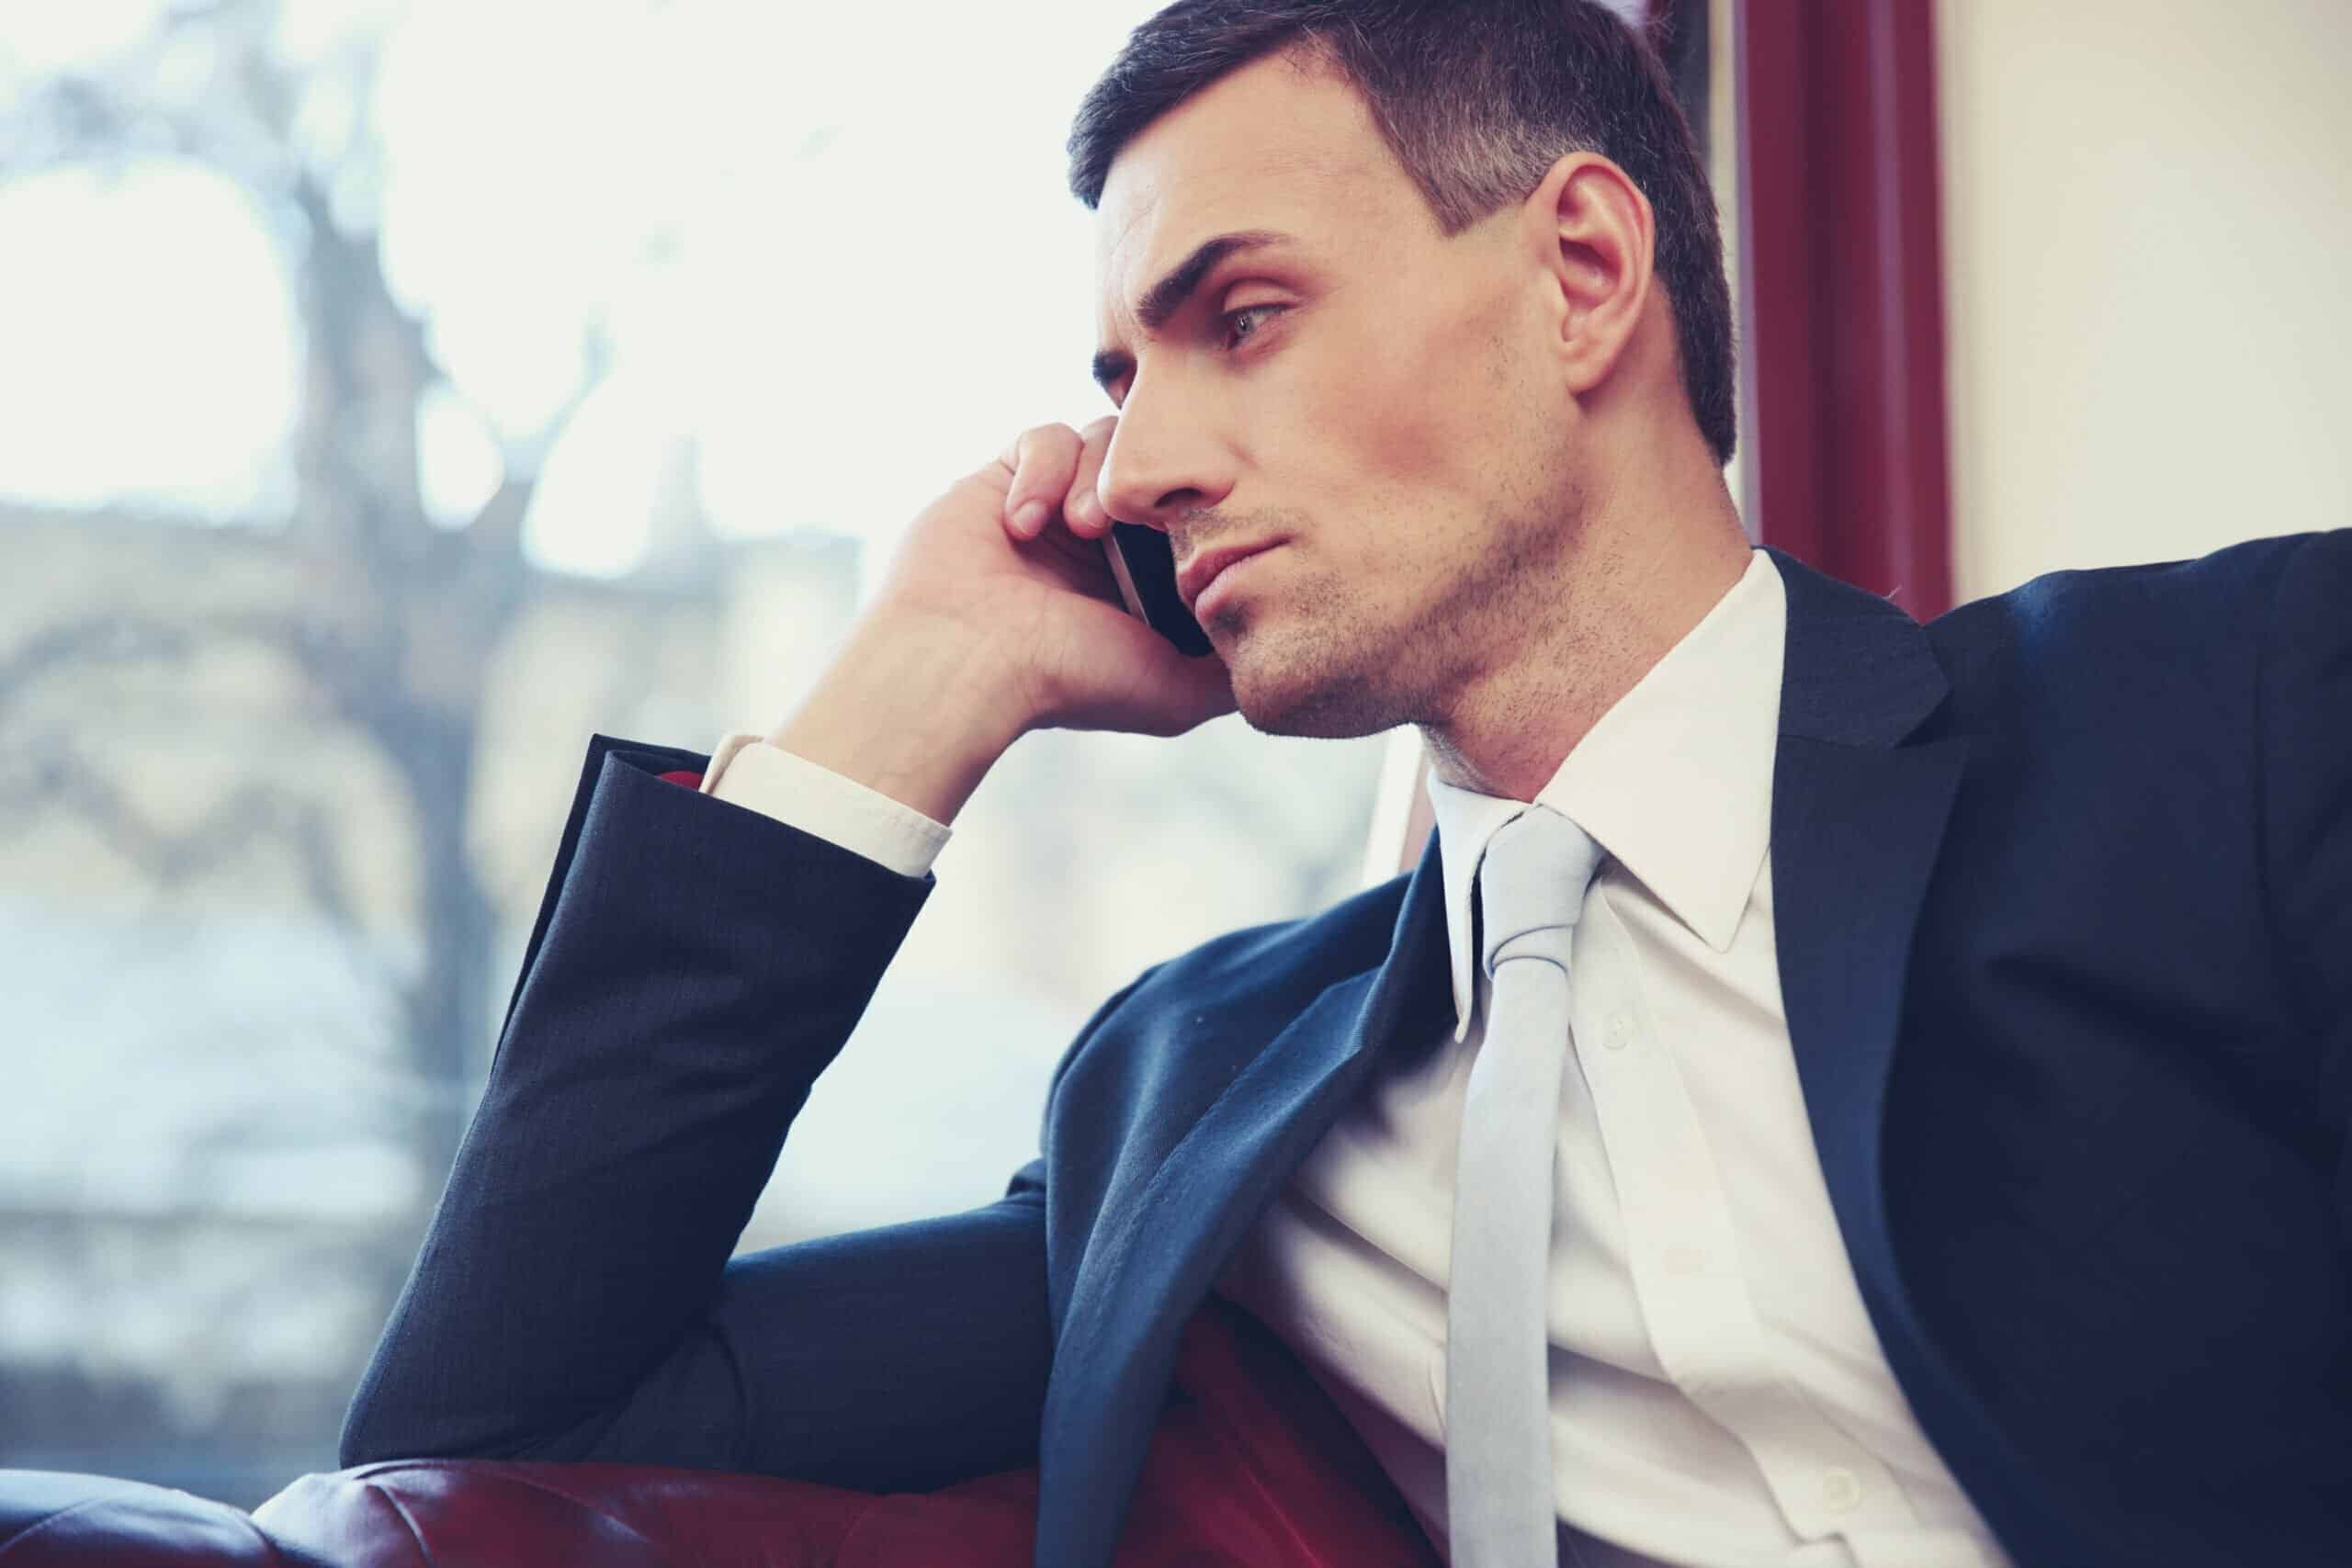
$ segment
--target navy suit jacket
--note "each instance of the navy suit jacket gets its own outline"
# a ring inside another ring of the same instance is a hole
[[[1781,978],[1811,1126],[1855,1276],[1892,1368],[1927,1433],[2011,1554],[2024,1564],[2352,1563],[2352,531],[2256,542],[2184,564],[2058,574],[1919,626],[1890,604],[1779,557],[1790,606],[1770,834]],[[986,1208],[729,1258],[810,1084],[842,1045],[933,885],[658,777],[700,754],[595,739],[484,1095],[407,1287],[353,1403],[343,1461],[428,1455],[616,1460],[754,1471],[870,1490],[913,1490],[1036,1462],[1040,1565],[1105,1563],[1167,1391],[1180,1333],[1245,1230],[1379,1063],[1431,1048],[1453,1022],[1436,842],[1413,871],[1312,917],[1230,932],[1145,971],[1091,1015],[1053,1076],[1037,1157]]]

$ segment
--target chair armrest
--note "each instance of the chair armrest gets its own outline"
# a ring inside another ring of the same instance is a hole
[[[727,1472],[608,1463],[425,1459],[385,1461],[300,1478],[252,1513],[160,1487],[92,1475],[0,1471],[0,1568],[447,1568],[457,1563],[578,1564],[584,1568],[684,1568],[707,1562],[757,1562],[763,1568],[1030,1568],[1036,1538],[1038,1475],[1035,1466],[979,1476],[926,1493],[878,1494]],[[1115,1551],[1114,1568],[1171,1568],[1202,1562],[1246,1562],[1257,1568],[1437,1568],[1440,1559],[1368,1449],[1283,1344],[1244,1311],[1213,1295],[1186,1326],[1174,1378]]]
[[[302,1477],[254,1510],[254,1521],[288,1550],[345,1568],[437,1568],[462,1563],[573,1563],[605,1568],[676,1568],[707,1562],[758,1562],[764,1568],[831,1568],[851,1563],[926,1562],[979,1568],[1028,1568],[1035,1547],[1035,1472],[1012,1472],[927,1495],[875,1495],[820,1484],[720,1472],[610,1463],[417,1460],[388,1461]]]
[[[181,1491],[126,1480],[72,1472],[0,1470],[0,1568],[314,1568],[304,1558],[288,1555],[241,1510]]]

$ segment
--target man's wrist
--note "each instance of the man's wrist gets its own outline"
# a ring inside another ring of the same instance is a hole
[[[767,737],[770,742],[901,803],[943,825],[950,823],[1001,755],[1030,727],[1031,717],[1017,688],[992,659],[984,659],[934,626],[869,614],[854,627],[844,647],[798,708]]]

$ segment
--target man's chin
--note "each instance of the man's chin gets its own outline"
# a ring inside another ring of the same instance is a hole
[[[1250,648],[1246,637],[1227,660],[1238,712],[1251,728],[1268,735],[1306,739],[1356,739],[1393,728],[1396,721],[1385,714],[1364,682],[1350,674],[1314,668],[1311,660],[1295,656],[1282,658],[1267,647]]]

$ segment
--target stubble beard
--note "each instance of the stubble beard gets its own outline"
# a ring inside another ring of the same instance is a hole
[[[1277,604],[1254,605],[1228,635],[1236,702],[1246,723],[1261,733],[1296,738],[1358,739],[1408,724],[1440,724],[1482,671],[1524,659],[1532,644],[1555,646],[1575,640],[1566,590],[1566,553],[1577,525],[1582,491],[1568,480],[1552,505],[1533,514],[1490,520],[1461,552],[1419,575],[1445,583],[1437,596],[1411,611],[1402,627],[1329,582],[1299,584]]]

